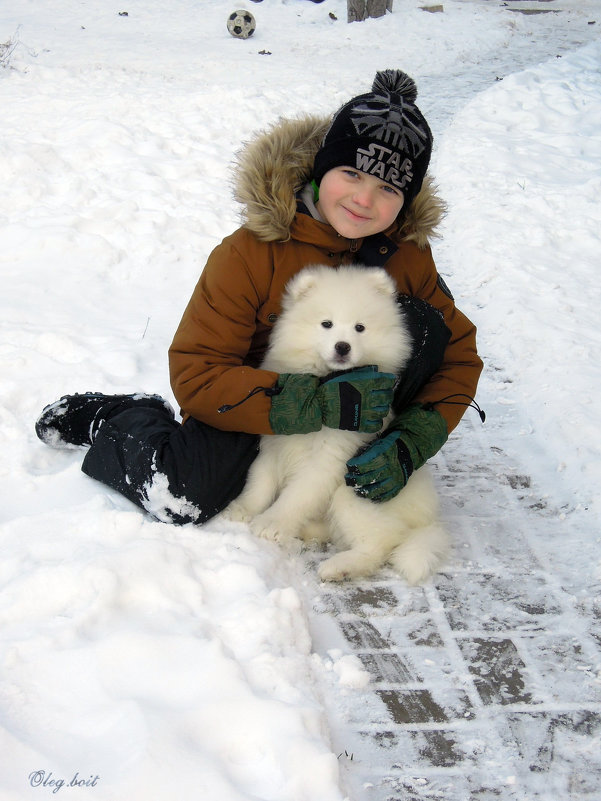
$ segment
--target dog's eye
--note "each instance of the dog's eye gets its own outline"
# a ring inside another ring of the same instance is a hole
[[[328,320],[324,320],[321,324],[324,328],[328,329],[333,327],[333,325],[332,321]]]
[[[356,324],[355,326],[355,330],[358,332],[362,332],[365,330],[365,326],[362,324]]]

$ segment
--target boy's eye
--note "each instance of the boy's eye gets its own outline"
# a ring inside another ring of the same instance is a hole
[[[324,320],[321,324],[324,328],[328,329],[333,327],[333,325],[332,321],[328,320]]]
[[[399,195],[399,192],[393,187],[389,185],[383,185],[383,189],[388,193],[395,195]]]
[[[358,175],[357,171],[350,169],[344,169],[343,172],[346,175],[352,178],[354,178],[358,176]]]
[[[365,326],[362,324],[357,324],[355,325],[355,329],[357,332],[361,332],[365,331]]]

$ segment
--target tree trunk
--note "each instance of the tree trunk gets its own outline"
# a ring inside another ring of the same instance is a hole
[[[367,17],[366,4],[366,0],[347,0],[347,22],[350,23],[356,21],[362,21]]]
[[[393,0],[347,0],[347,22],[362,21],[368,17],[378,18],[385,15],[386,11],[392,11]]]
[[[386,14],[387,4],[387,0],[367,0],[367,15],[370,17],[375,18],[383,16]]]

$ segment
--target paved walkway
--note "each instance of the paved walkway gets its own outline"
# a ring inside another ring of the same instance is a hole
[[[325,657],[332,648],[357,656],[372,679],[365,689],[325,688],[334,741],[351,801],[585,801],[601,800],[601,597],[560,565],[554,565],[547,543],[566,534],[565,515],[537,494],[529,475],[514,471],[512,460],[477,423],[448,444],[434,466],[443,499],[443,512],[454,538],[454,554],[447,570],[423,588],[410,588],[388,571],[372,580],[338,585],[309,585],[307,590],[316,651]],[[594,533],[566,526],[576,548]]]

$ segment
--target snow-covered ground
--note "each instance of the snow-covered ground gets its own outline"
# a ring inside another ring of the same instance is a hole
[[[490,448],[508,455],[515,476],[528,476],[555,511],[548,542],[543,524],[530,533],[530,547],[545,553],[556,581],[590,610],[600,586],[601,380],[599,329],[601,234],[601,0],[554,0],[551,13],[525,16],[494,0],[444,0],[444,13],[425,13],[423,0],[398,0],[386,18],[347,25],[345,0],[269,0],[228,4],[198,0],[134,0],[120,5],[104,0],[29,1],[0,7],[0,278],[0,753],[0,801],[68,794],[104,801],[214,798],[223,801],[342,801],[348,792],[333,731],[332,696],[364,692],[369,676],[350,651],[315,647],[312,599],[322,593],[305,558],[254,540],[243,526],[214,521],[202,528],[172,527],[152,521],[79,472],[80,453],[52,451],[37,440],[32,426],[42,406],[68,391],[159,391],[171,400],[165,351],[210,249],[238,224],[238,210],[230,196],[230,163],[241,142],[278,117],[305,112],[328,114],[351,95],[367,90],[377,69],[399,66],[414,76],[437,143],[432,168],[450,209],[434,255],[461,308],[478,324],[485,367],[478,398],[488,415],[483,429],[464,423],[449,447],[490,472]],[[257,17],[257,33],[245,42],[228,36],[224,20],[234,7],[246,7]],[[442,480],[439,491],[456,499],[473,491],[468,482],[448,488]],[[487,609],[489,586],[477,591],[479,606]],[[512,526],[511,504],[499,531]]]

